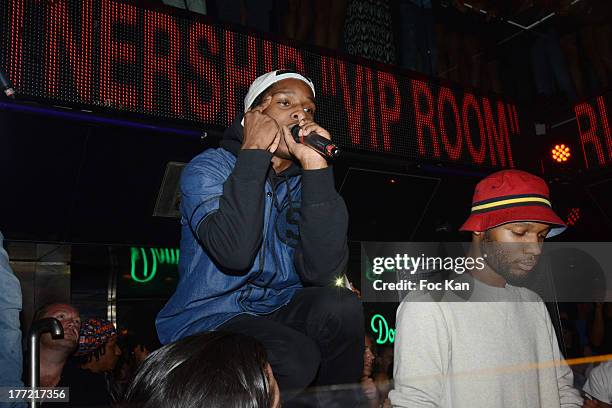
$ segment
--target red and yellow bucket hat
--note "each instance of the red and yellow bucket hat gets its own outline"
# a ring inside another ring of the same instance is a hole
[[[488,176],[477,184],[473,198],[470,216],[460,229],[462,231],[484,231],[511,222],[537,222],[552,225],[548,237],[558,235],[566,229],[566,225],[553,211],[548,187],[543,179],[527,172],[513,169],[496,172]]]

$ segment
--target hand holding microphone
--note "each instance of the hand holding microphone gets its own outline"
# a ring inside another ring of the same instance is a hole
[[[302,128],[298,125],[294,125],[291,129],[291,134],[296,142],[308,146],[327,159],[332,159],[336,157],[340,154],[340,149],[329,139],[313,131],[309,132],[309,128],[307,127],[301,132]]]
[[[289,154],[299,161],[302,168],[306,170],[311,170],[320,169],[328,167],[328,160],[338,155],[339,150],[331,141],[331,136],[329,132],[311,120],[303,119],[297,124],[290,128],[286,125],[282,125],[282,132]]]

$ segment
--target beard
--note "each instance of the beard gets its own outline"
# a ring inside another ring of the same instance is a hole
[[[521,249],[519,244],[495,242],[491,239],[487,230],[481,245],[481,252],[485,257],[486,263],[509,284],[515,286],[523,286],[529,281],[531,270],[524,270],[516,267],[516,253]],[[531,255],[530,263],[536,261]]]

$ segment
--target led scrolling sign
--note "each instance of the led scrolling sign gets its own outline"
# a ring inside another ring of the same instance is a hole
[[[612,101],[612,94],[597,96],[592,100],[579,103],[574,108],[579,131],[579,137],[584,156],[585,164],[587,168],[596,167],[603,167],[612,164],[612,134],[609,122],[609,106]]]
[[[195,125],[227,126],[241,110],[241,102],[248,86],[257,75],[276,68],[297,69],[312,78],[317,88],[317,121],[330,130],[339,146],[348,150],[390,154],[410,159],[453,162],[491,167],[514,167],[511,138],[522,134],[518,108],[512,103],[444,86],[420,76],[388,72],[327,55],[321,55],[250,35],[230,31],[208,22],[202,17],[138,7],[133,2],[112,0],[4,0],[0,6],[0,67],[6,69],[18,92],[54,103],[58,102],[80,106],[106,108],[162,118],[187,120]]]

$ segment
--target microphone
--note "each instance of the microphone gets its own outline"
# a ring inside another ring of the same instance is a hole
[[[13,86],[7,77],[0,70],[0,90],[4,92],[7,97],[14,98],[15,92]]]
[[[291,133],[294,139],[297,143],[301,143],[306,145],[312,148],[320,154],[327,159],[332,159],[337,157],[340,153],[340,149],[328,139],[320,135],[313,132],[305,136],[299,136],[300,127],[296,125],[291,128]]]

